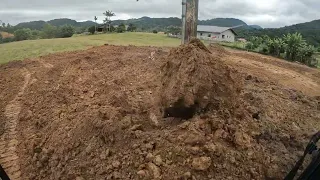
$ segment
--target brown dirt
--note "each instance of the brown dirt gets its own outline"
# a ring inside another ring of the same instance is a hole
[[[222,108],[227,108],[231,110],[235,107],[238,102],[237,98],[240,92],[240,80],[232,76],[231,69],[226,66],[218,57],[212,55],[210,51],[202,44],[200,40],[194,39],[187,45],[183,45],[178,48],[172,49],[169,54],[165,59],[165,63],[161,70],[162,79],[161,96],[161,104],[164,108],[168,108],[169,110],[166,115],[171,116],[188,115],[192,118],[193,113],[199,113],[204,111],[219,110]],[[189,112],[183,112],[184,109]]]
[[[287,66],[278,60],[244,52],[230,50],[226,53],[218,53],[209,47],[211,54],[200,44],[196,43],[174,49],[147,47],[102,46],[83,51],[61,53],[0,66],[1,112],[5,112],[5,108],[16,97],[25,82],[20,68],[25,67],[31,74],[31,79],[22,96],[20,113],[17,128],[19,143],[17,149],[23,179],[245,179],[282,179],[302,153],[310,135],[320,128],[320,111],[319,98],[314,97],[320,90],[315,88],[320,84],[317,80],[317,70],[293,64]],[[188,121],[173,117],[163,118],[163,109],[182,98],[186,99],[184,106],[189,106],[198,100],[201,108],[209,104],[223,104],[197,113]],[[301,81],[292,81],[289,75],[300,76]],[[7,117],[1,115],[0,123],[8,122]]]
[[[3,38],[9,38],[14,37],[14,35],[7,32],[1,32],[0,30],[0,34],[1,34]]]

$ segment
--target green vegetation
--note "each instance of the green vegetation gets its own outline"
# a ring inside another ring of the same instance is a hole
[[[241,49],[245,49],[249,51],[257,52],[274,56],[276,57],[285,59],[289,61],[297,61],[312,67],[318,67],[318,62],[316,56],[315,57],[316,50],[313,45],[308,45],[300,33],[295,33],[291,34],[289,33],[280,38],[271,38],[265,34],[263,37],[252,37],[249,42],[245,43],[241,42],[229,43],[221,43],[222,45],[227,46],[234,48]]]
[[[136,31],[137,27],[133,24],[131,22],[128,26],[127,31],[132,32]]]
[[[52,53],[59,52],[67,51],[80,50],[88,48],[94,46],[99,46],[105,44],[105,43],[117,45],[125,45],[148,46],[165,46],[172,47],[177,46],[181,43],[179,39],[171,38],[161,34],[143,33],[127,32],[129,33],[122,33],[102,34],[98,35],[78,36],[69,38],[49,39],[31,40],[16,42],[5,44],[0,44],[0,63],[5,63],[14,60],[21,60],[27,58],[31,58]]]
[[[96,31],[96,26],[90,26],[92,27],[88,28],[88,32],[91,34],[94,34]]]
[[[118,33],[122,33],[126,31],[126,26],[124,24],[120,24],[116,29],[117,34]]]
[[[234,30],[238,33],[239,37],[242,37],[248,39],[253,36],[256,36],[261,37],[265,35],[267,35],[272,38],[282,37],[284,35],[290,33],[290,34],[298,32],[299,33],[303,36],[307,43],[316,46],[320,46],[320,20],[316,20],[314,21],[308,22],[280,28],[258,29],[253,29],[237,28]]]

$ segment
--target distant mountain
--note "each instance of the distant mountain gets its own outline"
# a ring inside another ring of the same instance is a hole
[[[152,30],[150,29],[164,30],[166,27],[171,26],[181,26],[182,24],[182,20],[176,17],[164,18],[159,18],[141,17],[143,18],[124,20],[116,20],[112,22],[112,25],[119,25],[122,23],[124,23],[126,25],[133,24],[138,28],[142,30]]]
[[[15,26],[15,28],[27,28],[35,30],[40,30],[45,26],[43,25],[47,24],[47,23],[52,25],[55,26],[71,25],[75,27],[89,27],[95,25],[96,23],[92,21],[78,22],[74,20],[65,18],[60,18],[62,19],[56,19],[52,20],[45,22],[47,21],[35,21],[20,23]]]
[[[239,37],[249,38],[253,36],[260,36],[267,35],[271,37],[272,38],[277,37],[281,37],[286,34],[290,33],[294,33],[296,32],[301,33],[304,39],[309,43],[316,46],[320,46],[320,20],[314,20],[314,21],[287,26],[279,28],[275,28],[255,29],[236,29],[234,30],[238,33]]]
[[[182,21],[181,19],[176,17],[164,18],[159,18],[141,17],[143,18],[124,20],[116,20],[111,23],[114,25],[118,25],[122,23],[129,25],[130,23],[135,25],[136,26],[141,30],[148,30],[155,29],[161,31],[165,30],[168,26],[182,26]],[[238,19],[232,18],[214,18],[216,19],[204,20],[199,20],[198,23],[200,25],[223,26],[226,27],[231,27],[241,25],[246,28],[250,28],[245,22]]]
[[[238,19],[232,18],[214,18],[216,19],[204,20],[199,20],[198,23],[200,25],[209,25],[213,26],[230,27],[242,25],[245,27],[249,26],[243,21]]]
[[[263,29],[261,26],[257,25],[250,25],[248,26],[254,29]]]
[[[44,21],[33,21],[29,22],[26,22],[20,23],[15,26],[16,29],[22,28],[26,28],[39,30],[43,28],[43,26],[47,23]]]

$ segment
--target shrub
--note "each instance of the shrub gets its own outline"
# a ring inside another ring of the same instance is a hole
[[[4,38],[2,39],[2,43],[7,43],[16,41],[15,40],[15,38],[13,37],[7,37],[9,38]]]
[[[96,33],[95,32],[96,27],[94,26],[90,26],[92,27],[88,28],[88,32],[92,34]]]
[[[23,28],[25,29],[19,29],[14,32],[14,36],[16,41],[20,41],[24,40],[31,39],[32,33],[31,35],[31,30],[27,28]]]
[[[64,25],[66,26],[62,26],[59,30],[60,31],[58,37],[63,38],[65,38],[72,37],[75,32],[75,30],[72,26],[68,25]]]
[[[120,24],[117,28],[116,30],[118,33],[122,33],[126,31],[126,26],[124,24]]]
[[[252,42],[248,42],[245,47],[247,50],[253,50],[254,48],[254,44]]]
[[[156,30],[151,31],[155,34],[157,34],[159,32]]]

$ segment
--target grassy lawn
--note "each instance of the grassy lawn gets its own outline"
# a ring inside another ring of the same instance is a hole
[[[170,38],[165,35],[161,34],[143,33],[122,33],[120,34],[105,34],[82,36],[76,36],[71,38],[59,39],[51,39],[29,40],[25,41],[15,42],[4,44],[0,44],[0,63],[6,63],[13,60],[22,60],[26,58],[30,58],[57,52],[77,50],[85,49],[89,47],[95,46],[99,46],[104,44],[125,45],[148,46],[164,46],[171,47],[180,45],[180,39]]]

